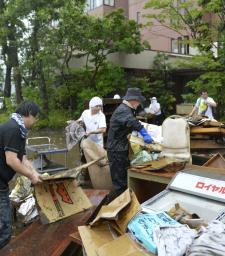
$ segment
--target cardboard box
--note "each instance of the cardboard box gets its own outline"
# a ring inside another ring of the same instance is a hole
[[[127,232],[126,234],[127,226],[131,219],[141,210],[140,205],[134,193],[128,189],[116,198],[110,203],[101,207],[96,216],[94,220],[89,223],[92,226],[84,226],[78,227],[79,232],[81,237],[84,248],[87,256],[136,256],[153,255],[148,253],[142,248],[133,240],[131,238]]]
[[[82,240],[83,246],[85,249],[86,254],[89,256],[97,256],[97,249],[106,244],[110,242],[114,239],[109,227],[106,223],[102,223],[102,224],[92,228],[89,226],[82,226],[78,227],[78,230]]]
[[[124,234],[126,231],[128,223],[137,213],[141,210],[140,205],[134,193],[128,189],[125,192],[120,195],[110,203],[107,205],[103,205],[98,213],[96,217],[93,221],[88,224],[92,226],[93,226],[101,222],[106,220],[110,220],[110,221],[113,226],[120,234]]]
[[[85,250],[87,256],[125,256],[135,256],[154,255],[147,252],[143,249],[134,241],[130,238],[128,234],[120,236],[115,235],[110,227],[107,223],[102,223],[99,225],[94,227],[82,226],[78,227],[79,232],[82,240],[83,246]]]
[[[51,223],[83,211],[91,207],[92,206],[88,198],[81,188],[76,186],[73,179],[67,179],[65,180],[59,180],[55,181],[55,180],[46,181],[41,184],[35,186],[35,196],[38,204],[41,210],[41,218],[42,222],[47,223]]]
[[[97,251],[97,255],[100,256],[119,256],[117,255],[124,256],[137,256],[152,255],[154,254],[147,253],[144,249],[140,248],[140,247],[136,242],[132,240],[128,234],[125,234],[114,240],[100,247]]]

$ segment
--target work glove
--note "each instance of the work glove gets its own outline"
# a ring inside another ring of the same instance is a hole
[[[144,142],[149,144],[153,142],[153,139],[152,138],[148,133],[147,131],[144,127],[138,132],[143,136]]]

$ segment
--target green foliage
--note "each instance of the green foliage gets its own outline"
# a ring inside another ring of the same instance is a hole
[[[6,112],[2,112],[1,110],[0,115],[0,124],[4,123],[5,122],[9,119],[9,114]]]
[[[197,98],[197,94],[195,93],[185,93],[187,94],[182,94],[182,97],[184,101],[184,103],[188,103],[195,102]]]
[[[161,53],[158,53],[155,58],[153,64],[154,69],[153,70],[150,75],[150,80],[149,93],[151,97],[155,95],[158,99],[161,105],[164,110],[165,114],[170,114],[174,108],[174,104],[176,100],[174,95],[173,93],[174,87],[174,83],[173,83],[171,78],[170,73],[172,67],[171,66],[168,62],[168,58],[165,54]]]
[[[149,78],[147,76],[141,77],[134,76],[132,77],[131,78],[129,82],[129,86],[132,87],[137,87],[141,89],[142,93],[146,95],[147,96],[149,96]]]
[[[94,85],[94,86],[89,83],[83,83],[83,85],[79,87],[79,91],[77,95],[79,100],[75,114],[77,118],[80,114],[84,106],[85,101],[86,101],[95,96],[103,97],[108,94],[117,90],[122,90],[126,88],[126,83],[124,77],[124,73],[123,69],[115,65],[110,62],[104,62],[104,66],[102,66],[99,70],[98,74],[96,76],[96,81]],[[89,72],[89,76],[91,76],[93,72],[91,69]],[[81,82],[84,81],[85,77],[84,76],[83,80],[81,76]],[[86,73],[85,72],[86,77],[88,77]]]
[[[63,118],[65,115],[60,112],[62,110],[70,116],[78,116],[83,109],[84,101],[88,100],[93,96],[98,95],[102,97],[110,93],[115,90],[125,88],[124,71],[119,67],[107,61],[107,56],[115,52],[134,53],[139,53],[147,46],[146,42],[141,43],[140,26],[133,21],[125,17],[122,10],[116,10],[101,19],[88,15],[84,10],[86,0],[69,0],[65,1],[55,0],[50,1],[46,0],[37,1],[27,0],[10,0],[8,1],[0,0],[0,46],[10,41],[13,47],[6,53],[13,52],[15,49],[19,58],[16,64],[17,70],[22,78],[22,95],[24,99],[32,100],[38,103],[41,107],[42,112],[46,115],[47,119],[40,121],[37,127],[54,126],[59,127],[64,122]],[[8,55],[4,54],[5,65],[9,62]],[[8,24],[12,24],[14,30],[9,30]]]
[[[174,104],[176,100],[173,93],[174,89],[174,84],[171,79],[170,72],[172,68],[168,61],[168,56],[162,53],[158,53],[155,58],[153,64],[154,69],[150,73],[150,74],[143,77],[131,77],[129,84],[132,87],[139,87],[142,91],[146,98],[146,102],[143,103],[144,106],[148,106],[146,105],[149,104],[149,99],[154,96],[158,99],[165,114],[167,115],[171,114],[174,108]]]
[[[35,130],[37,130],[42,128],[46,128],[46,127],[54,129],[63,128],[66,126],[66,121],[70,119],[71,119],[71,115],[70,115],[69,111],[57,109],[55,110],[51,110],[48,116],[48,118],[41,117],[35,124],[33,128]]]
[[[5,96],[4,101],[5,107],[7,115],[9,116],[11,113],[15,112],[16,107],[13,103],[11,98],[6,98]]]
[[[187,85],[193,93],[189,93],[186,95],[182,95],[185,101],[190,100],[191,102],[195,101],[199,92],[203,87],[207,89],[210,96],[216,100],[218,104],[217,110],[219,115],[217,116],[224,116],[225,100],[225,50],[225,17],[224,13],[225,7],[225,2],[221,0],[202,0],[196,1],[188,0],[182,3],[178,2],[176,6],[173,0],[149,0],[145,8],[152,8],[158,11],[155,13],[147,15],[152,25],[153,21],[156,20],[161,23],[162,26],[175,30],[182,35],[188,34],[190,37],[189,44],[198,49],[199,55],[195,56],[188,62],[180,63],[180,67],[189,67],[198,69],[203,73],[198,79],[189,82]],[[212,13],[216,15],[212,20],[202,19]],[[215,54],[215,49],[217,50],[217,54]]]

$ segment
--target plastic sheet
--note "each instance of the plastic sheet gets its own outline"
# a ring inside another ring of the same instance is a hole
[[[38,216],[38,213],[36,205],[35,198],[33,196],[29,196],[20,206],[18,210],[18,215],[19,213],[22,217],[22,219],[25,224],[30,222],[31,221],[36,217]]]
[[[160,154],[152,153],[148,153],[147,151],[143,150],[134,155],[132,162],[131,160],[131,165],[140,164],[151,161],[156,160],[158,159],[158,155]]]
[[[27,177],[23,176],[18,176],[16,180],[15,186],[10,195],[10,200],[17,203],[21,202],[27,197],[31,194],[32,194],[33,190],[31,186],[31,182]]]
[[[128,225],[128,229],[139,243],[140,243],[149,251],[156,254],[157,250],[157,247],[153,239],[153,232],[155,227],[160,226],[170,226],[181,225],[176,221],[174,220],[170,217],[164,212],[157,212],[155,213],[150,213],[144,214],[142,213],[137,215]]]

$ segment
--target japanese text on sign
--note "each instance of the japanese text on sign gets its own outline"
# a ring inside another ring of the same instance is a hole
[[[218,193],[225,194],[225,187],[216,186],[215,184],[210,184],[203,182],[199,182],[201,181],[197,182],[195,187],[199,189],[213,192]]]

